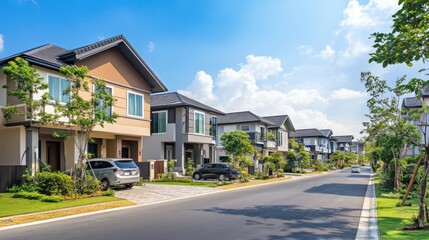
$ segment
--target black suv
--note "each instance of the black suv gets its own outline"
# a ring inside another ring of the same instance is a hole
[[[193,178],[196,180],[205,179],[203,180],[210,179],[218,179],[222,181],[228,179],[232,180],[237,178],[240,173],[240,172],[235,169],[234,166],[228,164],[220,163],[213,163],[209,164],[206,164],[195,170],[193,174]]]

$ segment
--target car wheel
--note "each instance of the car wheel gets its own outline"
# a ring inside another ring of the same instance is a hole
[[[108,180],[109,179],[103,179],[101,182],[101,186],[103,191],[105,191],[109,189],[110,188],[110,184]]]
[[[219,174],[218,176],[218,180],[223,181],[226,179],[225,175],[223,174]]]
[[[126,184],[125,187],[127,188],[131,188],[135,185],[133,184]]]
[[[200,180],[201,179],[201,175],[199,173],[195,173],[193,176],[194,179],[196,180]]]

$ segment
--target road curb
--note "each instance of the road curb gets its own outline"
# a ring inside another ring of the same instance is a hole
[[[378,227],[377,213],[376,200],[375,188],[374,183],[374,174],[371,174],[370,180],[369,180],[363,206],[361,215],[355,240],[365,240],[369,239],[373,240],[379,240],[380,238]]]

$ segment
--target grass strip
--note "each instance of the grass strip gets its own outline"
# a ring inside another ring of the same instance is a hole
[[[45,212],[35,213],[23,215],[13,216],[2,218],[0,218],[0,227],[11,226],[11,225],[27,223],[31,222],[44,220],[61,217],[73,215],[90,212],[103,210],[134,205],[136,203],[126,200],[120,200],[122,201],[117,201],[86,206],[76,207],[56,210]]]

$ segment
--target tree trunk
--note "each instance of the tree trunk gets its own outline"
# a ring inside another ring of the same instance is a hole
[[[407,188],[407,190],[402,200],[401,206],[402,205],[403,207],[405,203],[411,190],[413,185],[420,166],[421,162],[423,159],[424,158],[420,157],[419,160],[416,165],[411,179]]]
[[[422,229],[424,226],[425,218],[426,202],[426,198],[427,190],[426,192],[428,175],[429,171],[428,164],[429,149],[426,149],[426,153],[424,166],[425,170],[420,188],[420,194],[419,199],[420,197],[419,208],[417,227],[418,229]]]
[[[394,179],[394,188],[395,192],[399,192],[400,184],[400,180],[399,182],[400,176],[398,164],[398,159],[394,159],[394,174],[395,172]]]

